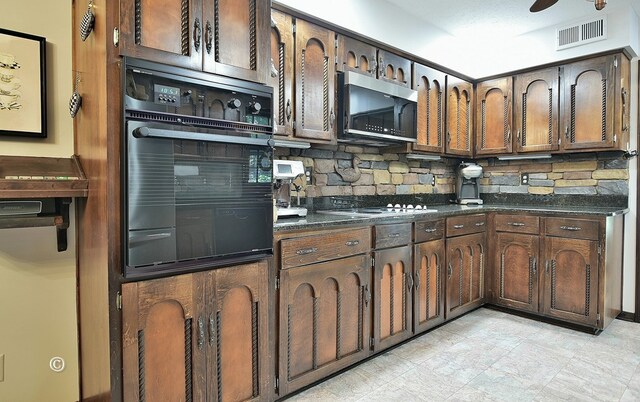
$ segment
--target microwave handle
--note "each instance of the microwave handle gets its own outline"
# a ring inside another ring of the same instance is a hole
[[[169,139],[192,140],[239,144],[247,145],[270,146],[273,140],[269,138],[250,138],[237,136],[216,134],[202,133],[177,130],[161,129],[142,126],[133,130],[133,136],[137,138],[160,138]]]

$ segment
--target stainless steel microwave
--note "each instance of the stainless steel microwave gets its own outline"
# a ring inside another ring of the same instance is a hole
[[[417,91],[392,83],[376,79],[372,77],[354,72],[338,73],[338,142],[361,144],[375,146],[386,146],[394,144],[416,142],[417,136]]]

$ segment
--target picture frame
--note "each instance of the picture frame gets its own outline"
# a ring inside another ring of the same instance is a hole
[[[0,135],[47,138],[46,86],[46,38],[0,28]]]

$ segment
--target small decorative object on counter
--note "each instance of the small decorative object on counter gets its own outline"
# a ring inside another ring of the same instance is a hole
[[[89,3],[88,8],[83,17],[80,23],[80,36],[82,41],[85,41],[87,39],[94,27],[95,21],[95,17],[92,10],[93,6],[93,0],[90,0]]]
[[[70,99],[69,104],[69,110],[71,118],[75,118],[75,117],[81,106],[82,102],[82,98],[78,91],[78,87],[80,80],[80,74],[76,73],[75,89]]]

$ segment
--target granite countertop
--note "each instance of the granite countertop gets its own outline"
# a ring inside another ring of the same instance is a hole
[[[528,212],[563,216],[567,214],[602,216],[612,216],[626,214],[630,209],[623,207],[556,206],[537,206],[505,204],[473,205],[469,206],[454,204],[443,204],[441,205],[430,205],[429,208],[437,211],[423,214],[404,214],[377,216],[352,216],[324,214],[310,211],[306,218],[279,218],[274,225],[274,231],[281,231],[324,228],[358,224],[362,225],[386,223],[396,223],[409,222],[422,219],[443,218],[458,215],[492,212]]]

